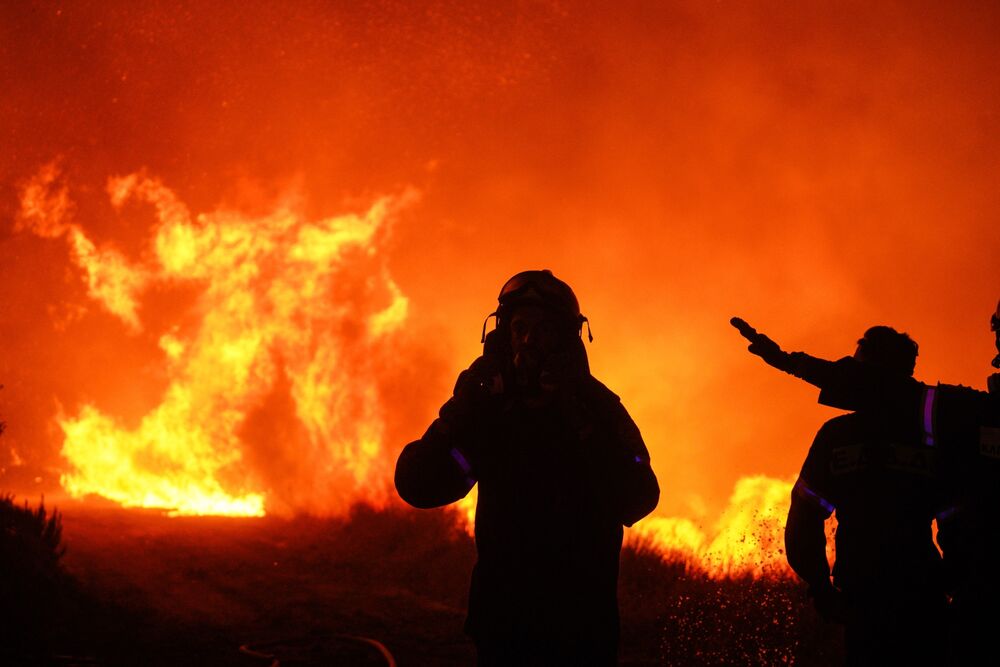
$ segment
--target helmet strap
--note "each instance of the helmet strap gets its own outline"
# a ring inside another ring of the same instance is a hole
[[[493,311],[495,312],[489,314],[484,320],[482,329],[481,340],[481,344],[485,344],[486,338],[486,325],[490,318],[495,318],[498,324],[499,320],[498,311]]]

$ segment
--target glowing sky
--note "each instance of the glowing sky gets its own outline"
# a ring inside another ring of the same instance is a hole
[[[0,383],[0,414],[10,425],[0,442],[0,486],[32,491],[57,485],[61,436],[53,417],[89,401],[128,422],[161,400],[158,335],[185,316],[184,290],[151,295],[145,311],[147,335],[137,335],[91,302],[63,244],[13,229],[20,187],[44,165],[59,159],[87,234],[137,260],[148,252],[153,215],[143,208],[114,211],[104,191],[108,178],[144,171],[167,183],[194,213],[232,208],[259,215],[292,189],[311,218],[366,210],[375,198],[417,188],[421,198],[400,214],[388,245],[388,270],[410,302],[410,346],[400,355],[393,438],[416,438],[449,392],[455,374],[477,355],[480,326],[504,280],[519,269],[548,267],[573,286],[594,326],[591,367],[625,402],[645,435],[664,491],[659,513],[696,515],[719,508],[740,476],[761,473],[782,478],[795,473],[814,432],[830,412],[814,405],[815,393],[765,369],[746,354],[727,318],[738,313],[789,346],[832,356],[847,354],[866,327],[882,322],[908,331],[921,346],[917,377],[983,386],[994,353],[987,322],[1000,293],[998,157],[1000,153],[1000,9],[989,3],[720,3],[445,2],[281,3],[24,3],[0,6]]]

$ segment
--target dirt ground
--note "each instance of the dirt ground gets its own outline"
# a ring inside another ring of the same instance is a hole
[[[273,655],[284,665],[385,665],[372,639],[386,646],[401,667],[474,665],[474,650],[462,631],[468,582],[475,555],[472,542],[444,511],[374,510],[359,506],[348,519],[275,519],[171,518],[156,512],[66,504],[64,511],[65,566],[94,605],[77,622],[81,628],[65,651],[98,664],[157,665],[269,665]],[[742,580],[716,583],[635,543],[623,552],[620,590],[623,665],[774,664],[831,664],[841,655],[841,640],[835,628],[818,621],[795,583]]]

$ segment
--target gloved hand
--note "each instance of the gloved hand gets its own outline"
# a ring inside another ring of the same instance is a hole
[[[476,359],[457,379],[452,398],[440,409],[440,418],[451,427],[464,427],[477,418],[481,417],[498,396],[502,395],[505,389],[505,381],[501,365],[494,357],[485,355]]]
[[[828,581],[823,584],[810,586],[809,594],[813,599],[813,603],[816,610],[826,621],[842,624],[846,622],[848,614],[848,606],[843,594]]]
[[[505,391],[505,381],[502,367],[498,360],[492,355],[484,355],[477,358],[466,371],[461,373],[456,383],[455,394],[468,391],[487,396],[495,396],[501,394]]]
[[[778,344],[765,335],[758,332],[745,321],[738,317],[734,317],[729,321],[740,333],[744,337],[751,343],[747,348],[751,353],[762,358],[767,364],[786,372],[792,372],[794,364],[792,355],[783,351]]]

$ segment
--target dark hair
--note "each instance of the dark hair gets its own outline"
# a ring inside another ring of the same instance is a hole
[[[875,326],[868,329],[858,343],[861,358],[864,362],[874,364],[907,376],[912,376],[915,368],[916,359],[918,355],[918,345],[908,334],[899,332],[889,326]]]

